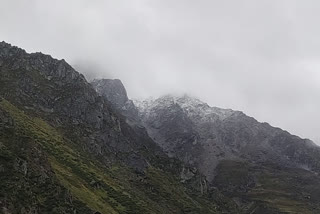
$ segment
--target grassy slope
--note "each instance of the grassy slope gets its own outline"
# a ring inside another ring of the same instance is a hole
[[[31,132],[27,131],[28,123],[20,124],[21,120],[27,118],[19,117],[24,114],[19,115],[16,111],[14,115],[18,120],[13,121],[18,124],[19,128],[5,127],[0,127],[0,213],[32,213],[36,212],[45,213],[72,213],[75,209],[80,213],[93,213],[84,203],[72,198],[67,189],[60,185],[51,168],[46,155],[40,144],[36,143],[39,139],[31,137]],[[10,109],[10,112],[16,109],[3,100],[0,104],[0,112],[4,109]],[[30,124],[34,123],[30,121]]]
[[[320,191],[320,185],[319,176],[316,175],[308,171],[300,169],[280,168],[277,166],[271,165],[267,165],[263,167],[259,167],[235,161],[222,161],[218,167],[218,174],[215,181],[220,183],[220,189],[225,189],[225,193],[231,197],[237,197],[246,198],[254,202],[247,207],[247,213],[263,213],[263,210],[269,209],[270,211],[264,213],[275,213],[309,214],[320,213],[319,199]],[[253,182],[249,182],[254,180],[254,184],[249,184]]]
[[[35,146],[39,146],[45,153],[50,166],[52,167],[59,182],[78,200],[93,210],[106,214],[107,213],[207,213],[216,213],[216,206],[200,196],[195,195],[191,198],[185,188],[175,178],[156,168],[149,167],[145,175],[141,176],[134,173],[129,169],[121,165],[116,165],[105,167],[98,162],[96,162],[85,153],[77,149],[71,141],[60,135],[58,131],[39,118],[33,118],[27,115],[4,99],[0,104],[0,108],[9,113],[14,120],[15,124],[14,136],[27,136]],[[33,202],[41,204],[41,197]],[[15,179],[9,176],[5,179]],[[8,149],[8,153],[15,152]],[[1,136],[3,142],[5,137]],[[12,155],[7,154],[8,158]],[[8,193],[1,192],[4,195]],[[11,144],[16,142],[10,141]]]

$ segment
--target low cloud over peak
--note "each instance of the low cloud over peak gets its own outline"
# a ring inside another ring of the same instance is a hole
[[[320,142],[319,128],[320,90],[320,32],[318,25],[320,5],[319,1],[279,0],[263,1],[247,0],[243,1],[231,0],[224,1],[156,0],[91,1],[77,0],[63,1],[29,0],[0,0],[0,23],[2,27],[0,34],[0,40],[4,40],[32,52],[39,51],[50,54],[59,58],[64,58],[81,72],[85,73],[88,79],[101,78],[118,78],[122,80],[131,98],[142,98],[170,93],[187,93],[198,97],[211,105],[243,111],[261,121],[266,121],[273,125],[286,129],[294,134]]]

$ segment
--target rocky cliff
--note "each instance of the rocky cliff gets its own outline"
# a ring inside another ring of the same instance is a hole
[[[125,88],[121,81],[122,80],[116,79],[113,80],[109,79],[103,79],[99,80],[95,80],[91,83],[94,88],[97,92],[99,94],[109,100],[112,106],[122,114],[128,119],[133,120],[139,120],[138,114],[138,110],[134,104],[133,101],[128,98],[126,89]]]

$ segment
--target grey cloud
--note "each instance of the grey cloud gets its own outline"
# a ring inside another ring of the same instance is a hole
[[[1,5],[0,12],[0,39],[14,44],[31,51],[41,51],[59,58],[64,58],[90,79],[97,78],[121,78],[127,88],[129,96],[136,98],[161,95],[165,93],[188,93],[198,97],[212,105],[241,110],[261,121],[266,121],[303,137],[308,137],[320,142],[319,125],[320,93],[320,30],[318,26],[320,2],[316,0],[270,0],[266,1],[246,0],[202,0],[198,1],[188,0],[94,0],[90,1],[82,0],[0,0]]]

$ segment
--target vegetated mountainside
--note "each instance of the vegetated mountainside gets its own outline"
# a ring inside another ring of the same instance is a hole
[[[235,204],[216,190],[205,193],[198,191],[205,181],[203,176],[195,171],[190,177],[188,173],[193,169],[173,158],[169,158],[149,136],[143,127],[128,125],[126,117],[119,114],[106,99],[100,96],[84,78],[63,60],[57,60],[41,53],[28,54],[23,50],[1,41],[0,46],[0,185],[0,213],[131,213],[238,213]]]
[[[197,99],[185,95],[180,97],[168,95],[155,99],[149,99],[145,101],[135,101],[136,108],[140,109],[138,123],[146,128],[148,133],[169,156],[177,158],[185,163],[194,167],[206,176],[208,183],[203,184],[211,189],[216,188],[234,200],[244,213],[320,213],[320,182],[318,174],[320,169],[320,149],[310,140],[302,139],[278,128],[271,127],[268,123],[260,123],[253,118],[247,116],[242,112],[212,107]],[[100,87],[97,91],[108,99],[108,86],[113,80],[98,80]],[[110,101],[114,102],[122,90],[118,89]],[[125,105],[117,105],[118,111],[123,112]]]

